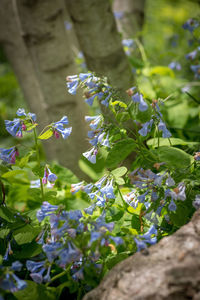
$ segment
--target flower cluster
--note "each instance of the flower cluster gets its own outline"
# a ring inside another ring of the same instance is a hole
[[[6,149],[0,148],[0,159],[4,162],[10,164],[15,164],[16,158],[16,156],[19,156],[19,153],[17,148],[15,147],[10,147],[12,148]]]
[[[167,207],[169,212],[176,211],[177,205],[176,207],[175,201],[179,200],[183,201],[186,200],[186,196],[185,191],[186,188],[184,183],[182,182],[177,185],[168,172],[160,173],[155,173],[150,170],[144,170],[141,168],[137,169],[129,174],[130,179],[131,183],[138,189],[134,189],[128,194],[124,196],[124,200],[125,200],[127,204],[137,209],[138,204],[143,203],[147,211],[151,206],[152,204],[158,208],[154,212],[160,217],[161,212],[164,207]],[[140,189],[140,192],[137,190]]]
[[[27,115],[25,112],[25,110],[20,108],[21,109],[18,109],[16,113],[20,118],[16,118],[12,120],[14,121],[5,120],[5,123],[6,129],[12,136],[17,137],[22,137],[22,131],[30,131],[34,128],[33,124],[35,124],[36,120],[36,116],[34,113],[30,113],[30,111]]]
[[[190,65],[190,68],[194,74],[194,75],[196,79],[200,79],[200,66],[199,62],[200,52],[200,48],[199,43],[200,43],[199,39],[195,38],[194,35],[195,30],[200,26],[198,25],[200,25],[198,21],[194,19],[189,19],[183,24],[183,28],[191,33],[192,37],[192,39],[189,44],[195,45],[195,48],[189,53],[185,56],[187,60],[192,61],[192,65]]]
[[[53,128],[53,133],[56,138],[59,138],[60,134],[62,135],[63,139],[67,139],[69,135],[70,135],[72,131],[72,127],[66,128],[65,126],[69,124],[69,122],[67,116],[63,116],[60,121],[52,123],[51,126],[52,130]]]
[[[27,287],[27,283],[23,280],[22,280],[13,272],[18,272],[21,270],[22,266],[22,264],[18,261],[14,261],[10,267],[6,267],[0,266],[0,288],[5,291],[15,292],[19,290],[25,289]]]

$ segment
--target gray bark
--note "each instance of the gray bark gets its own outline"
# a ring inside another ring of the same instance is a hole
[[[114,87],[124,91],[133,85],[133,76],[132,71],[122,47],[120,35],[117,31],[115,20],[111,8],[109,0],[66,0],[66,4],[70,15],[73,22],[79,43],[84,55],[89,70],[94,71],[99,75],[108,77],[109,80]]]
[[[159,243],[149,248],[149,253],[137,253],[114,267],[108,274],[99,286],[84,297],[83,300],[131,300],[180,300],[187,299],[200,300],[200,210],[194,214],[191,221],[171,236],[163,238]]]
[[[8,0],[1,0],[1,10],[0,14],[1,30],[0,39],[4,47],[7,56],[17,76],[31,111],[38,115],[38,120],[42,125],[57,121],[64,115],[68,116],[70,124],[74,129],[71,135],[65,142],[61,137],[58,141],[53,138],[44,143],[48,159],[55,159],[72,170],[78,175],[82,174],[77,164],[81,154],[89,147],[86,141],[87,134],[84,116],[86,113],[86,108],[84,102],[79,95],[73,96],[68,94],[65,81],[66,75],[76,74],[76,68],[68,41],[64,24],[64,7],[62,1],[46,0],[38,1]]]
[[[118,30],[123,33],[124,38],[126,38],[135,37],[138,32],[141,31],[144,22],[145,10],[145,4],[146,0],[114,0],[113,3],[113,11],[116,12],[121,12],[123,13],[123,17],[119,19],[115,20],[117,21]]]

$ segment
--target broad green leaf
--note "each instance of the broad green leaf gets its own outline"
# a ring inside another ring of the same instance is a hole
[[[116,166],[126,158],[136,147],[135,141],[133,139],[129,138],[127,138],[116,143],[113,147],[108,154],[106,161],[106,166],[109,168],[115,167]]]
[[[133,214],[131,222],[132,228],[138,231],[140,231],[141,225],[139,215],[135,214]]]
[[[21,160],[17,162],[17,165],[21,168],[25,167],[33,153],[35,152],[33,151],[30,152],[20,159]]]
[[[5,237],[8,235],[10,231],[10,229],[6,228],[2,229],[0,229],[0,238],[5,239],[3,238],[7,238]]]
[[[157,154],[159,158],[160,162],[164,162],[168,165],[174,168],[178,168],[183,169],[188,168],[194,160],[192,156],[188,154],[184,151],[178,148],[165,146],[161,146],[161,147],[155,150],[152,151]]]
[[[52,128],[49,128],[48,130],[38,136],[38,139],[45,140],[49,139],[53,134],[53,132]]]
[[[42,246],[33,241],[34,242],[32,242],[28,244],[23,244],[23,245],[19,251],[18,249],[14,251],[14,255],[13,253],[15,259],[28,259],[32,257],[34,257],[42,252]]]
[[[45,287],[45,285],[38,284],[32,281],[26,280],[27,284],[27,287],[24,289],[13,293],[15,297],[19,300],[44,300],[42,299],[49,300],[56,300],[57,298],[56,288],[50,287]]]
[[[2,177],[8,179],[8,180],[13,178],[19,175],[23,175],[26,176],[26,172],[22,170],[11,170],[13,171],[6,172],[6,173],[2,175]]]
[[[18,229],[13,232],[13,236],[18,245],[20,245],[32,242],[34,238],[38,235],[41,229],[39,227],[37,228],[34,227],[29,224],[27,224],[19,229]]]
[[[12,212],[9,208],[2,206],[0,206],[0,217],[10,223],[12,223],[16,221],[16,220],[13,213]]]
[[[125,167],[121,167],[117,168],[111,172],[112,174],[115,178],[120,177],[126,174],[127,170],[127,168]]]
[[[129,256],[129,252],[122,252],[116,255],[114,255],[112,254],[107,257],[105,262],[107,267],[109,268],[107,269],[110,269],[115,265],[125,259]]]
[[[197,145],[200,143],[196,142],[188,142],[178,138],[170,138],[170,142],[169,139],[165,138],[159,138],[159,146],[170,146],[170,143],[171,141],[171,145]],[[150,146],[158,147],[158,138],[153,138],[147,141],[147,145]]]
[[[122,185],[126,183],[125,182],[123,178],[121,177],[117,177],[115,181],[118,185]]]

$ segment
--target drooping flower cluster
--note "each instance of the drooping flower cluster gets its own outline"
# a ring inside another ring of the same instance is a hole
[[[177,207],[175,201],[179,200],[184,201],[186,198],[185,190],[186,188],[184,183],[182,182],[177,185],[169,173],[166,172],[157,174],[148,169],[149,170],[145,170],[141,169],[137,169],[129,174],[130,179],[131,183],[138,189],[134,189],[128,194],[124,196],[124,199],[128,205],[132,206],[133,208],[137,208],[139,203],[143,203],[147,211],[151,206],[151,204],[156,203],[157,208],[155,212],[160,217],[161,211],[164,207],[167,207],[169,212],[176,211]],[[137,190],[140,189],[140,191]]]
[[[146,234],[140,235],[136,238],[134,238],[135,244],[136,242],[137,250],[138,251],[140,251],[146,248],[147,248],[147,244],[152,245],[156,243],[157,241],[157,236],[156,238],[157,233],[157,229],[156,229],[155,225],[150,226],[152,227],[145,233]]]
[[[6,267],[0,266],[0,289],[3,289],[4,291],[8,291],[13,293],[26,288],[27,287],[27,283],[23,280],[22,280],[13,272],[18,272],[21,270],[22,266],[22,264],[18,261],[14,261],[10,267]]]
[[[153,111],[154,109],[154,114],[151,119],[143,124],[142,123],[142,127],[138,132],[139,134],[143,136],[147,136],[147,135],[151,130],[152,129],[152,125],[155,124],[157,127],[158,131],[161,131],[162,133],[162,137],[165,138],[169,138],[171,137],[171,133],[170,132],[167,128],[165,123],[163,120],[163,116],[160,110],[157,99],[152,102]]]
[[[103,176],[102,178],[98,180],[95,184],[92,184],[84,185],[84,181],[76,184],[72,184],[71,189],[72,193],[75,193],[81,190],[87,193],[91,201],[93,201],[92,205],[86,209],[87,214],[92,214],[96,206],[101,207],[105,207],[106,202],[108,202],[110,198],[111,199],[115,199],[114,188],[113,183],[114,185],[113,178],[108,178],[108,176]]]
[[[16,113],[20,118],[16,118],[12,121],[8,120],[5,120],[5,123],[6,129],[12,136],[17,137],[22,137],[22,131],[31,131],[33,127],[33,123],[34,125],[36,121],[36,116],[34,113],[30,113],[30,112],[27,114],[24,109],[19,108]]]
[[[63,116],[60,121],[52,123],[51,128],[52,126],[54,136],[57,138],[59,138],[60,134],[62,135],[63,139],[67,139],[69,135],[70,135],[72,131],[72,127],[66,128],[68,127],[64,127],[69,124],[69,122],[67,116]]]
[[[105,223],[105,215],[104,211],[98,218],[92,218],[84,217],[80,210],[70,211],[64,211],[62,206],[52,205],[47,202],[43,202],[41,208],[37,213],[37,217],[40,223],[47,217],[49,216],[50,230],[43,230],[37,239],[42,246],[43,251],[48,259],[36,262],[32,261],[27,261],[27,269],[32,272],[30,275],[35,282],[40,283],[50,280],[50,270],[53,263],[57,264],[60,268],[65,268],[70,264],[73,271],[73,279],[83,279],[83,272],[85,264],[91,263],[95,265],[100,255],[98,247],[109,247],[110,243],[113,243],[118,246],[124,242],[121,238],[110,235],[114,227],[114,223]],[[82,235],[87,236],[88,244],[84,245],[84,257],[83,255],[81,247],[79,247],[79,237]],[[96,250],[91,252],[91,245],[95,244]],[[47,270],[47,273],[44,277],[45,270]]]
[[[10,147],[12,148],[6,149],[0,148],[0,159],[4,162],[10,164],[15,164],[16,158],[16,156],[19,156],[19,153],[17,148],[15,147]]]
[[[183,29],[187,30],[191,33],[192,37],[192,41],[191,39],[189,45],[194,45],[195,47],[192,51],[185,56],[187,60],[192,61],[192,65],[190,65],[190,68],[194,74],[194,75],[196,79],[200,79],[200,66],[199,62],[200,54],[200,48],[199,43],[200,45],[200,41],[197,37],[196,39],[194,35],[195,30],[200,26],[199,21],[195,20],[197,19],[192,19],[187,20],[183,25]]]

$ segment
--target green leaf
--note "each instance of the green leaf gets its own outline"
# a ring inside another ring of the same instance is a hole
[[[192,156],[188,154],[184,151],[180,149],[174,147],[162,146],[161,147],[155,150],[152,151],[157,154],[160,162],[164,162],[168,165],[174,168],[178,168],[183,169],[188,168],[194,160]]]
[[[113,147],[108,154],[106,161],[106,166],[109,168],[115,167],[127,157],[136,147],[135,141],[133,139],[129,138],[127,138],[116,143]]]
[[[112,254],[107,257],[105,263],[106,261],[106,267],[107,265],[108,269],[110,269],[115,265],[125,259],[129,256],[129,252],[122,252],[116,255],[112,255]]]
[[[7,234],[8,235],[10,231],[10,229],[6,228],[4,229],[0,229],[0,238],[2,238],[2,239],[6,238]]]
[[[19,175],[24,175],[25,177],[26,173],[26,172],[22,170],[11,170],[13,171],[9,171],[2,175],[2,177],[7,179],[9,180],[14,178]]]
[[[0,206],[0,217],[10,223],[15,222],[16,220],[14,217],[14,215],[9,208],[2,206]]]
[[[122,185],[126,183],[125,182],[123,178],[122,177],[118,177],[115,181],[118,185]]]
[[[15,259],[28,259],[32,257],[34,257],[42,252],[42,246],[38,244],[34,241],[33,242],[28,244],[24,244],[22,245],[20,250],[15,250],[13,255]]]
[[[27,164],[30,158],[35,151],[32,151],[30,152],[20,159],[21,160],[17,162],[16,165],[17,165],[21,168],[25,167]]]
[[[171,142],[171,145],[196,145],[200,143],[197,142],[188,142],[178,138],[170,138],[170,140],[165,138],[159,138],[159,146],[170,146],[170,142]],[[147,145],[150,146],[158,147],[158,138],[153,138],[147,141]]]
[[[119,101],[115,101],[110,104],[113,106],[114,106],[118,105],[123,108],[127,108],[127,107],[126,103]]]
[[[38,139],[45,140],[49,139],[53,134],[53,132],[52,128],[50,128],[42,134],[41,133],[38,137]]]
[[[112,174],[115,178],[120,177],[126,174],[127,170],[127,168],[125,167],[120,167],[115,169],[111,172]]]
[[[131,224],[133,229],[137,229],[135,230],[140,231],[141,227],[139,215],[135,214],[132,216]]]
[[[174,72],[173,71],[173,70],[166,66],[156,66],[149,69],[149,76],[156,75],[166,76],[166,75],[171,77],[174,78],[175,76]]]
[[[37,126],[39,125],[37,123],[33,123],[30,121],[26,121],[25,119],[24,123],[26,127],[26,131],[30,131],[36,127]]]
[[[15,297],[19,300],[43,300],[41,299],[50,300],[56,300],[57,298],[57,296],[56,289],[52,287],[46,287],[43,285],[38,284],[32,281],[26,280],[27,284],[28,284],[27,288],[24,289],[13,293]]]
[[[13,232],[13,236],[18,245],[20,245],[32,242],[34,238],[38,235],[41,230],[38,226],[38,228],[36,228],[28,224],[27,224],[19,229],[18,229]]]

